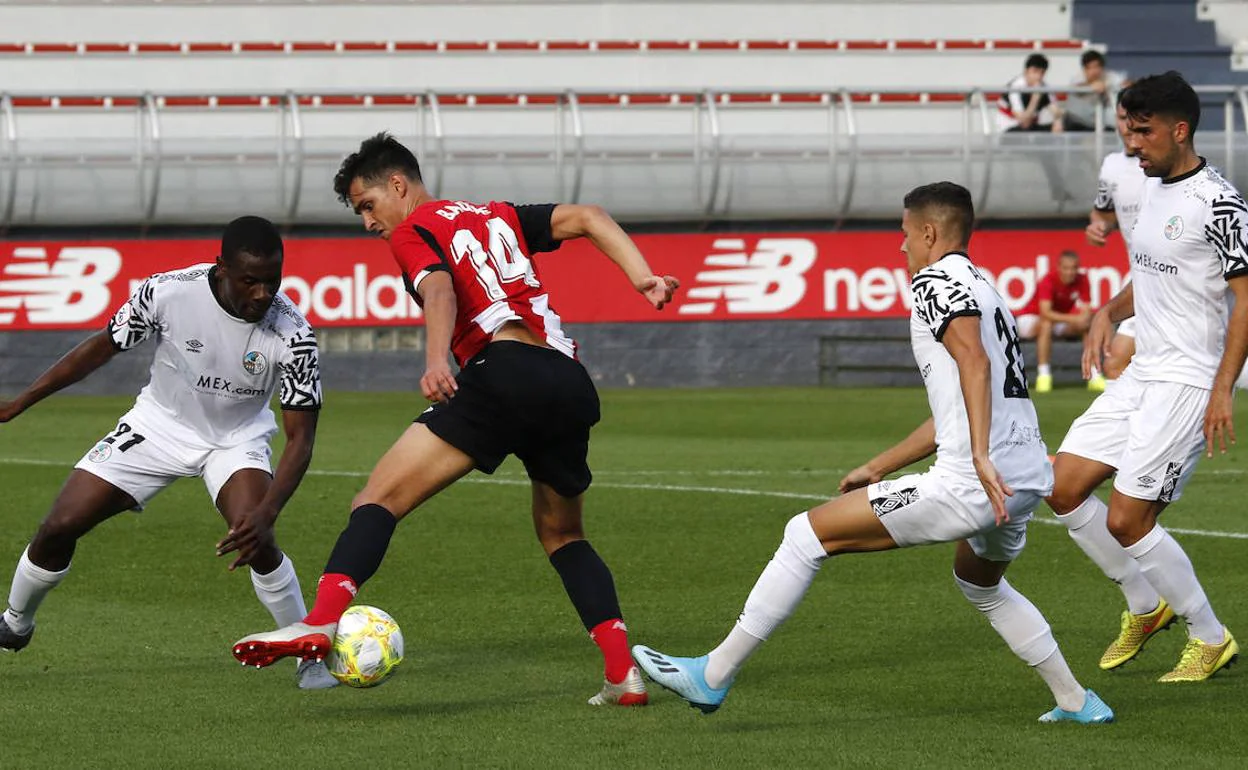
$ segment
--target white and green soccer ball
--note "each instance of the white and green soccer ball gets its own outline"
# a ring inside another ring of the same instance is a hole
[[[404,640],[399,626],[389,614],[375,607],[364,605],[356,605],[349,608],[338,623],[332,651],[326,661],[330,673],[343,684],[357,688],[373,687],[385,681],[402,661],[404,654]]]

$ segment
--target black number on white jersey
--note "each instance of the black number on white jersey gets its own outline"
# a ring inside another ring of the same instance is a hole
[[[1004,389],[1004,397],[1028,399],[1029,395],[1024,368],[1020,341],[1015,326],[1008,321],[999,306],[994,313],[997,336],[1005,356]]]
[[[118,451],[124,452],[145,440],[144,436],[133,432],[131,426],[124,422],[120,422],[116,430],[102,439],[102,443],[113,445],[124,438],[125,440],[117,446]]]

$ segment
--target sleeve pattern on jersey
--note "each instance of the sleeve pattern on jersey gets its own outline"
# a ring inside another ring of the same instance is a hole
[[[115,347],[121,351],[128,350],[140,344],[158,331],[159,325],[156,311],[155,292],[157,277],[153,276],[142,283],[131,296],[126,303],[119,308],[109,321],[107,331]]]
[[[1248,210],[1242,197],[1235,195],[1216,199],[1212,203],[1210,220],[1205,228],[1205,238],[1220,257],[1224,277],[1228,279],[1248,274],[1248,240],[1244,231],[1248,224]]]
[[[929,328],[937,341],[941,340],[949,324],[954,318],[964,316],[981,316],[982,312],[970,289],[942,270],[928,269],[917,274],[912,283],[913,310],[921,322]]]
[[[552,216],[557,204],[526,204],[524,205],[513,205],[530,256],[537,253],[556,251],[562,243],[554,238],[552,226]]]
[[[1098,187],[1093,206],[1094,210],[1105,212],[1111,212],[1115,211],[1115,206],[1113,196],[1113,188],[1109,181],[1101,176],[1098,181]]]
[[[283,410],[316,410],[321,407],[322,399],[321,379],[319,365],[319,351],[313,330],[308,326],[292,336],[289,343],[290,359],[286,364],[281,376],[279,403]]]

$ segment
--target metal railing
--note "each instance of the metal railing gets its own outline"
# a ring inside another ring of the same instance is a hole
[[[77,214],[84,225],[96,220],[140,225],[197,220],[188,207],[203,206],[204,222],[216,220],[211,203],[232,190],[198,186],[192,170],[235,169],[241,189],[254,185],[273,193],[256,211],[288,223],[346,222],[347,213],[319,197],[310,209],[305,188],[312,175],[335,166],[360,138],[347,114],[373,111],[408,122],[432,194],[466,195],[466,190],[448,185],[448,176],[475,167],[476,190],[496,197],[514,192],[494,182],[511,178],[521,196],[538,191],[560,201],[581,202],[593,172],[593,199],[611,206],[615,186],[600,179],[623,175],[633,187],[662,167],[682,166],[691,195],[676,197],[666,185],[655,187],[655,215],[646,209],[643,192],[625,218],[744,219],[775,216],[772,205],[750,191],[750,177],[788,169],[800,182],[791,192],[811,195],[819,202],[786,218],[840,219],[884,215],[878,203],[862,202],[864,166],[871,165],[872,185],[919,183],[914,170],[924,162],[972,187],[980,215],[1013,210],[996,204],[998,172],[1021,158],[1067,158],[1067,166],[1086,176],[1086,160],[1095,167],[1117,138],[1109,129],[1113,117],[1097,102],[1094,130],[1019,147],[1001,141],[994,114],[999,88],[911,88],[785,92],[746,88],[732,91],[508,94],[292,92],[281,94],[0,94],[0,231],[16,224],[65,224],[65,213],[36,207],[44,185],[61,190],[81,179],[104,180],[101,169],[133,169],[135,196],[132,203],[96,199],[96,209]],[[1198,87],[1201,97],[1224,111],[1219,167],[1232,180],[1248,139],[1235,114],[1248,116],[1248,87]],[[132,113],[136,119],[129,150],[122,134],[92,127],[90,116]],[[866,126],[874,110],[915,109],[904,130]],[[650,124],[680,125],[650,116],[656,110],[689,114],[689,129],[655,132]],[[923,130],[931,114],[922,110],[949,112],[946,130]],[[549,167],[552,179],[507,172],[535,164]],[[760,117],[749,131],[732,127],[736,115],[750,111]],[[68,118],[71,129],[47,138],[43,128]],[[1059,201],[1032,211],[1040,215],[1062,212]],[[553,125],[534,131],[544,113],[553,116]],[[210,128],[208,115],[232,117]],[[175,115],[184,135],[170,136]],[[276,131],[266,127],[265,116],[277,118]],[[316,178],[316,189],[327,190],[327,182]],[[1065,94],[1092,93],[1066,88]]]

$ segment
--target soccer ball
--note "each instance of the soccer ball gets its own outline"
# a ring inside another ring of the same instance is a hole
[[[373,687],[385,681],[402,661],[404,653],[404,640],[399,626],[389,614],[375,607],[364,605],[356,605],[349,608],[339,621],[331,652],[326,661],[330,673],[343,684],[357,688]]]

